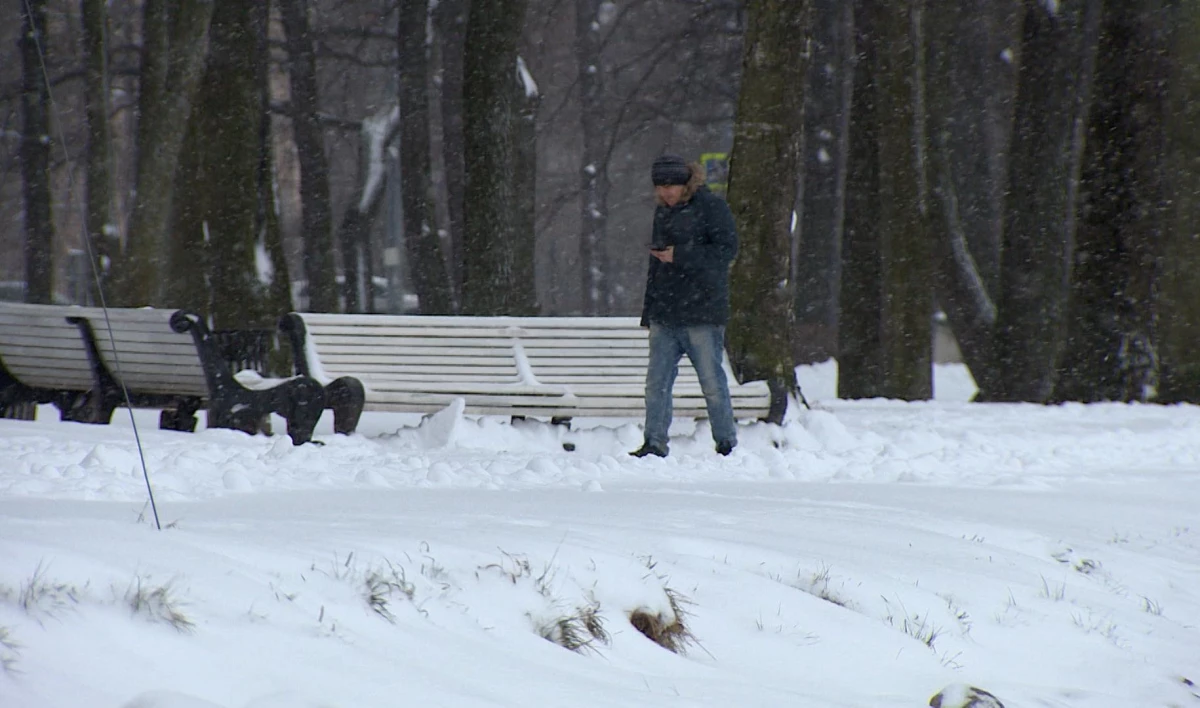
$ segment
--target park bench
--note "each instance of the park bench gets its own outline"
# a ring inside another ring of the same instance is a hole
[[[280,328],[292,341],[296,372],[325,382],[338,377],[355,377],[365,386],[365,410],[429,413],[462,398],[468,414],[547,418],[559,422],[576,417],[640,417],[644,415],[644,382],[648,353],[648,334],[635,317],[493,317],[292,313],[281,319]],[[685,356],[674,389],[674,414],[678,417],[707,418],[705,402],[695,373]],[[769,411],[770,394],[765,383],[737,384],[726,363],[735,416],[758,419]]]
[[[59,410],[61,419],[82,422],[104,422],[97,402],[89,394],[95,386],[92,359],[77,326],[67,320],[67,313],[81,312],[82,308],[69,308],[61,306],[0,303],[0,408],[6,416],[33,419],[35,404],[54,404]]]
[[[295,444],[307,443],[326,403],[323,386],[310,378],[261,379],[245,386],[235,377],[229,363],[229,352],[222,352],[218,340],[199,315],[185,311],[127,308],[88,308],[0,304],[0,361],[8,378],[4,394],[15,401],[56,402],[64,419],[107,424],[115,408],[128,403],[135,408],[160,408],[160,429],[194,431],[197,411],[206,407],[208,427],[237,429],[252,434],[261,432],[268,413],[277,413],[287,420],[289,434]]]

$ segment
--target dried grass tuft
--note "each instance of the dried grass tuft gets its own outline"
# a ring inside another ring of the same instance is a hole
[[[685,654],[689,646],[698,642],[685,621],[690,614],[683,607],[692,603],[670,587],[664,587],[667,596],[669,604],[669,611],[652,613],[645,608],[639,608],[632,611],[629,616],[630,623],[642,634],[660,646],[676,654]]]
[[[195,624],[181,609],[181,604],[169,582],[159,586],[148,586],[143,584],[143,580],[139,575],[125,593],[125,599],[133,614],[143,616],[153,621],[164,622],[183,634],[194,630]]]

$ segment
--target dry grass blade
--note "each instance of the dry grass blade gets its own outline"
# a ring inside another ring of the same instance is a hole
[[[19,650],[21,646],[12,635],[11,630],[5,626],[0,626],[0,668],[4,673],[13,674],[17,673],[16,664],[19,657]]]

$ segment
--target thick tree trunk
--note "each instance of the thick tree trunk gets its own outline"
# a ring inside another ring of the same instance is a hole
[[[849,399],[884,396],[885,388],[883,353],[879,323],[882,316],[882,297],[880,181],[880,157],[876,113],[879,107],[878,88],[874,68],[877,64],[879,23],[873,3],[856,3],[854,17],[856,59],[854,63],[842,256],[842,275],[839,301],[838,358],[838,397]]]
[[[1165,154],[1168,194],[1160,285],[1156,305],[1158,320],[1156,339],[1161,362],[1161,371],[1156,400],[1166,403],[1185,402],[1200,403],[1200,306],[1200,207],[1200,58],[1200,7],[1196,3],[1173,0],[1170,55],[1175,58],[1168,87]]]
[[[463,313],[479,315],[531,315],[537,312],[533,265],[534,233],[520,231],[519,199],[513,174],[517,161],[514,126],[520,110],[516,104],[517,48],[525,13],[526,0],[497,0],[491,3],[472,2],[467,32],[464,83],[466,185],[465,202],[471,206],[465,212],[464,250]]]
[[[52,142],[50,135],[49,90],[45,80],[41,50],[46,40],[46,0],[31,0],[21,6],[22,30],[19,42],[22,61],[22,102],[23,122],[20,156],[23,184],[24,210],[25,302],[47,304],[53,301],[53,244],[54,232],[51,209],[50,174],[50,153]]]
[[[1067,302],[1073,257],[1079,176],[1100,19],[1100,0],[1048,5],[1040,0],[1026,0],[1018,81],[1016,115],[1011,160],[995,338],[997,374],[993,389],[979,392],[982,400],[1046,402],[1051,395],[1066,333]]]
[[[605,129],[601,57],[601,25],[599,17],[603,0],[575,0],[575,53],[580,102],[580,115],[583,141],[580,164],[580,237],[579,254],[583,314],[592,316],[604,314],[608,297],[607,266],[605,257],[609,185],[607,165],[607,135]]]
[[[747,28],[743,53],[743,70],[731,158],[728,199],[739,234],[739,253],[732,270],[730,287],[732,313],[727,335],[730,362],[739,381],[767,380],[786,393],[796,391],[792,340],[795,296],[790,264],[792,220],[799,175],[799,145],[802,128],[802,93],[796,90],[803,80],[805,40],[809,3],[796,0],[752,0],[747,6]],[[776,411],[776,422],[781,422],[786,409]]]
[[[181,0],[177,3],[168,3],[163,0],[147,0],[144,9],[144,38],[138,103],[137,148],[137,173],[134,200],[122,262],[115,274],[118,305],[141,306],[156,304],[161,295],[163,255],[171,214],[176,171],[194,96],[204,65],[207,32],[213,9],[213,0]]]
[[[110,175],[115,171],[112,156],[112,145],[109,123],[109,95],[107,23],[106,1],[102,0],[83,0],[81,18],[85,56],[85,109],[88,137],[86,164],[86,202],[85,225],[89,263],[88,276],[90,284],[88,288],[90,304],[99,304],[107,290],[107,282],[113,258],[119,253],[120,245],[113,213],[112,186]],[[94,279],[92,268],[99,277]]]
[[[428,68],[426,49],[428,0],[401,0],[400,5],[398,41],[399,77],[401,192],[405,244],[408,252],[413,281],[422,314],[447,314],[453,311],[448,269],[434,221],[431,201],[432,185],[430,178]]]
[[[880,342],[883,349],[884,396],[904,400],[922,400],[932,398],[933,246],[923,213],[922,176],[923,104],[919,91],[921,38],[918,0],[892,0],[879,6],[878,85],[876,118],[879,144],[880,250],[883,287],[880,325]]]
[[[814,0],[812,11],[812,38],[804,88],[804,109],[803,202],[800,216],[798,256],[794,266],[796,285],[796,364],[813,363],[837,356],[838,300],[841,275],[841,246],[847,161],[846,150],[849,127],[849,92],[853,45],[853,3],[836,0]]]
[[[1069,313],[1068,337],[1054,392],[1054,399],[1090,402],[1100,400],[1143,401],[1152,391],[1158,369],[1154,346],[1154,299],[1167,198],[1163,169],[1165,154],[1164,115],[1166,97],[1162,89],[1170,79],[1166,14],[1162,0],[1147,0],[1138,4],[1109,0],[1105,4],[1081,188],[1081,205]]]
[[[191,154],[185,156],[183,167],[195,171],[181,176],[181,198],[177,203],[176,233],[184,237],[180,248],[171,248],[172,282],[191,282],[174,306],[197,308],[208,303],[215,328],[273,327],[265,302],[266,289],[257,274],[256,251],[261,223],[260,186],[262,123],[267,119],[263,97],[267,46],[259,40],[267,31],[266,4],[235,0],[217,0],[210,29],[210,50],[204,75],[191,116],[189,141]],[[207,272],[194,263],[207,263]]]
[[[280,0],[280,10],[286,41],[291,89],[290,107],[300,170],[300,190],[302,206],[302,228],[304,236],[303,261],[308,293],[308,310],[316,312],[335,312],[339,310],[333,237],[333,222],[329,182],[329,169],[325,152],[324,137],[318,115],[318,91],[316,81],[316,62],[308,15],[308,0]]]

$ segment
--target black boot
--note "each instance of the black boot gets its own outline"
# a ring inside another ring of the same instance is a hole
[[[736,442],[726,441],[721,441],[716,446],[717,453],[723,456],[729,456],[736,445]]]
[[[640,458],[652,455],[665,458],[668,454],[668,450],[654,446],[647,442],[642,445],[639,449],[629,453],[632,456]]]

